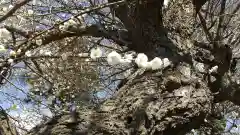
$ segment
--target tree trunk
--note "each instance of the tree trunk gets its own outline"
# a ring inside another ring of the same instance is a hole
[[[17,130],[16,132],[16,128],[12,122],[12,120],[11,122],[8,116],[4,110],[0,110],[0,135],[18,135]]]
[[[167,69],[163,72],[146,72],[142,75],[138,75],[135,79],[129,81],[126,85],[121,88],[115,98],[111,99],[106,102],[99,108],[95,111],[90,111],[84,113],[80,112],[78,122],[76,123],[68,123],[69,116],[65,115],[58,118],[55,118],[51,121],[43,125],[32,130],[32,135],[50,134],[53,135],[70,135],[74,134],[79,135],[98,135],[102,134],[107,135],[156,135],[160,134],[167,135],[182,135],[194,128],[198,128],[200,125],[211,111],[211,105],[213,98],[205,82],[198,75],[193,72],[190,75],[187,73],[190,69],[189,65],[181,64],[174,68]]]

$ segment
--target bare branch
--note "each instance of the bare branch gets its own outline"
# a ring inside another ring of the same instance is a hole
[[[16,4],[12,9],[3,16],[0,18],[0,23],[5,20],[9,17],[13,15],[17,10],[32,0],[23,0],[17,3]]]
[[[221,37],[220,33],[221,35],[220,30],[221,30],[223,26],[223,22],[225,17],[223,14],[225,13],[226,0],[222,0],[221,3],[221,9],[219,15],[220,15],[219,20],[219,21],[216,34],[215,41],[219,41]]]

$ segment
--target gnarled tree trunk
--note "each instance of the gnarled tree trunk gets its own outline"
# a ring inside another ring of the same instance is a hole
[[[77,123],[68,123],[64,116],[55,122],[51,121],[42,127],[37,127],[32,134],[50,134],[55,135],[64,134],[75,134],[79,135],[84,134],[98,135],[102,134],[107,135],[138,135],[142,134],[147,135],[167,134],[165,135],[175,134],[182,135],[194,128],[198,128],[200,125],[211,111],[211,105],[213,98],[207,84],[198,76],[193,72],[190,76],[186,74],[186,71],[190,69],[188,65],[181,64],[174,68],[170,68],[163,72],[146,72],[141,75],[137,75],[134,79],[129,81],[126,85],[122,87],[116,97],[104,103],[98,110],[91,112],[86,112],[82,115],[80,111],[79,120]]]

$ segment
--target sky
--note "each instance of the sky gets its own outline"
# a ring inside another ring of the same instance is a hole
[[[30,88],[26,81],[27,78],[25,76],[23,71],[22,73],[15,75],[11,76],[8,80],[16,86],[11,85],[10,83],[6,83],[5,85],[0,87],[0,106],[1,106],[6,110],[8,110],[8,114],[15,118],[20,118],[21,123],[16,123],[14,124],[19,124],[29,130],[41,122],[41,115],[37,114],[35,108],[37,107],[32,104],[21,102],[17,99],[23,100],[24,99],[27,97],[26,94]],[[49,109],[43,106],[40,106],[40,114],[45,115],[49,117],[52,117],[52,114]],[[21,63],[16,65],[14,66],[16,67],[23,67],[23,64]],[[17,87],[23,90],[23,92],[17,89],[16,87]],[[18,99],[11,98],[12,97],[16,97]]]

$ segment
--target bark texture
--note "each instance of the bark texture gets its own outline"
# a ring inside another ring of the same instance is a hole
[[[65,115],[54,118],[53,120],[34,129],[31,135],[40,135],[44,134],[59,135],[74,135],[72,134],[81,135],[102,135],[100,134],[109,135],[156,135],[160,134],[169,135],[171,134],[182,135],[194,128],[198,128],[203,121],[211,111],[211,105],[213,97],[205,81],[201,80],[201,77],[193,72],[190,75],[186,73],[190,70],[189,65],[180,64],[176,67],[166,68],[164,72],[153,72],[147,71],[142,74],[138,75],[132,80],[131,80],[123,87],[119,91],[116,97],[111,99],[106,102],[98,109],[83,113],[80,112],[77,123],[69,123],[68,121],[70,116]]]
[[[0,115],[0,135],[18,135],[17,131],[16,130],[15,126],[9,119],[7,115],[5,115],[6,113],[1,110]]]

